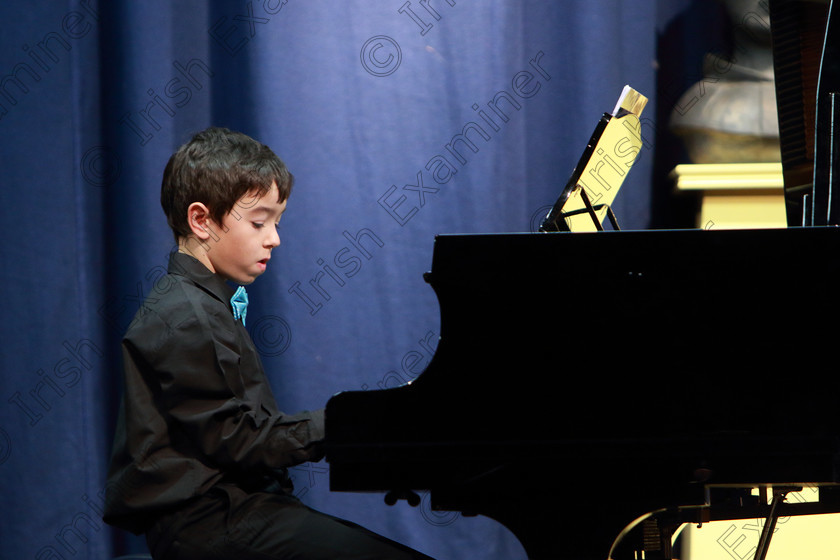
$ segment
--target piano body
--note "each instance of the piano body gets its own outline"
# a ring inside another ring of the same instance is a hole
[[[435,239],[432,267],[426,278],[440,302],[441,334],[436,353],[424,372],[410,385],[385,390],[344,392],[327,402],[327,451],[331,490],[384,492],[394,499],[429,490],[434,508],[486,515],[504,524],[520,539],[530,558],[592,559],[631,558],[643,551],[646,559],[671,559],[671,535],[682,523],[840,511],[838,460],[840,425],[840,379],[833,375],[835,334],[830,322],[840,315],[840,227],[807,208],[822,195],[818,171],[810,190],[801,179],[807,157],[800,155],[794,166],[782,163],[797,179],[790,184],[789,223],[805,220],[807,227],[766,230],[603,231],[588,233],[441,235]],[[772,14],[786,13],[794,29],[813,2],[771,3]],[[805,486],[820,487],[818,503],[785,503],[784,493]],[[749,494],[755,486],[774,500]]]

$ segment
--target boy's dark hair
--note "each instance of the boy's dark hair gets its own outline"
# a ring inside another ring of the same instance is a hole
[[[187,211],[190,204],[199,201],[208,207],[211,219],[220,225],[224,216],[233,209],[234,205],[248,193],[264,196],[271,188],[272,183],[276,183],[279,193],[278,201],[282,202],[288,198],[293,184],[293,177],[279,157],[268,147],[244,134],[223,128],[212,127],[198,133],[171,156],[164,171],[161,190],[161,204],[176,240],[188,236],[191,232],[188,223]]]

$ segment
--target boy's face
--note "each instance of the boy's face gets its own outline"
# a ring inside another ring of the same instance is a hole
[[[277,226],[286,207],[286,201],[278,202],[278,187],[273,184],[271,189],[263,196],[259,197],[253,194],[246,194],[223,219],[223,223],[215,226],[213,234],[206,242],[208,246],[205,265],[219,275],[238,284],[245,285],[250,284],[266,270],[272,250],[280,244]]]

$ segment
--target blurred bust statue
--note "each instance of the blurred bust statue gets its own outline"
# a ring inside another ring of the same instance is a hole
[[[670,128],[684,141],[691,163],[780,162],[779,139],[769,17],[766,0],[724,0],[725,6],[732,24],[733,55],[728,58],[712,54],[706,54],[703,67],[703,79],[695,84],[680,98],[671,113]]]

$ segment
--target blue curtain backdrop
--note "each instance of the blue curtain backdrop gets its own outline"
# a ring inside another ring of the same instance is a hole
[[[568,177],[599,116],[611,108],[625,83],[650,97],[643,129],[645,147],[614,208],[624,229],[683,225],[661,175],[681,156],[665,125],[672,102],[699,77],[701,56],[722,35],[716,1],[508,0],[363,1],[359,0],[149,1],[46,0],[38,2],[6,1],[0,6],[0,155],[3,310],[0,391],[0,557],[19,559],[102,559],[145,547],[142,540],[104,526],[99,517],[120,386],[119,339],[140,303],[163,273],[173,243],[158,202],[161,171],[170,154],[194,132],[213,124],[238,129],[267,143],[283,158],[297,179],[271,269],[252,287],[249,328],[263,359],[282,410],[320,408],[336,391],[385,388],[404,383],[421,372],[433,354],[440,325],[438,302],[421,275],[430,268],[435,233],[532,232]],[[522,558],[522,548],[510,533],[491,520],[430,510],[427,496],[419,507],[385,506],[380,495],[335,494],[328,491],[329,465],[322,462],[293,469],[299,495],[311,506],[361,523],[439,558]],[[541,383],[527,372],[511,372],[509,382]],[[506,325],[497,325],[488,347],[504,344]]]

